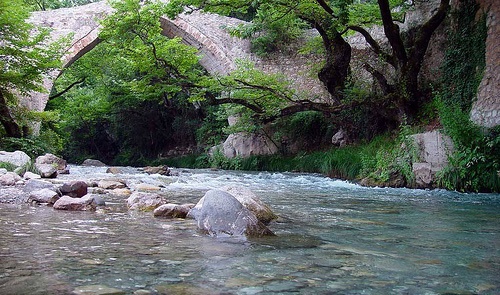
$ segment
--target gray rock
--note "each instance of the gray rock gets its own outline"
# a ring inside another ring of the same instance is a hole
[[[63,196],[58,200],[54,203],[53,208],[57,210],[81,211],[94,211],[96,208],[96,204],[94,200],[94,195],[87,195],[81,198],[72,198],[68,196]]]
[[[17,184],[15,183],[21,180],[21,177],[15,173],[13,172],[8,172],[0,176],[0,185],[9,186],[13,186]]]
[[[152,211],[162,205],[167,203],[165,199],[161,196],[157,194],[151,193],[137,192],[133,192],[127,200],[127,205],[130,211],[131,210],[148,211]]]
[[[279,150],[276,146],[270,139],[265,136],[261,134],[253,133],[240,132],[238,133],[230,134],[223,144],[222,147],[222,151],[225,157],[229,158],[240,157],[248,157],[254,155],[267,155],[274,154]]]
[[[92,166],[103,167],[107,165],[98,160],[92,159],[87,159],[80,165],[85,166]]]
[[[432,184],[434,180],[434,174],[435,174],[432,169],[432,165],[429,163],[413,163],[412,168],[415,178],[415,184],[417,188],[426,188],[431,187]]]
[[[35,179],[39,179],[42,177],[39,175],[28,171],[24,173],[23,178],[26,180]]]
[[[42,189],[34,191],[29,194],[28,201],[26,202],[31,203],[35,202],[38,203],[43,203],[54,204],[60,197],[58,193],[54,191],[47,188]]]
[[[191,209],[196,205],[194,204],[182,204],[184,205],[173,204],[169,203],[171,204],[165,204],[160,206],[153,211],[153,215],[156,217],[175,218],[186,218],[187,215],[190,209]]]
[[[56,166],[52,164],[43,164],[35,163],[35,166],[36,168],[39,172],[41,177],[44,178],[53,178],[57,177],[57,170],[58,172],[57,166]]]
[[[106,173],[116,174],[120,174],[123,173],[122,169],[118,167],[109,167],[108,169],[107,167]]]
[[[8,170],[4,168],[0,168],[0,175],[6,174],[8,171]]]
[[[66,183],[65,183],[61,186],[60,190],[63,195],[67,195],[74,198],[79,198],[87,194],[88,190],[88,186],[86,182],[82,181],[71,181]]]
[[[116,180],[100,180],[98,183],[98,187],[101,188],[106,189],[110,189],[125,188],[126,186],[123,182]]]
[[[21,204],[26,203],[28,198],[28,194],[27,194],[18,188],[12,187],[0,187],[0,203],[9,204]]]
[[[10,163],[16,167],[22,167],[27,165],[31,162],[31,158],[25,153],[21,151],[10,152],[0,151],[0,162]]]
[[[238,236],[257,237],[270,235],[274,235],[252,212],[244,207],[235,197],[228,193],[220,190],[209,190],[193,209],[189,210],[188,217],[194,218],[197,222],[198,228],[210,235],[215,236]]]
[[[171,172],[168,166],[162,166],[152,167],[148,166],[143,168],[143,171],[149,174],[158,174],[166,176],[169,176]]]
[[[273,220],[277,219],[278,217],[268,206],[261,201],[259,197],[254,194],[250,189],[244,187],[238,186],[225,186],[220,189],[229,193],[233,196],[246,208],[256,215],[259,221],[267,225]]]
[[[348,142],[348,137],[346,132],[341,128],[332,136],[331,143],[336,146],[342,147],[346,146]]]
[[[97,206],[106,206],[106,204],[104,200],[101,196],[97,195],[93,195],[94,201]]]
[[[65,160],[54,155],[49,153],[45,154],[36,158],[35,164],[50,164],[54,166],[55,166],[56,170],[60,170],[62,171],[66,170],[67,164],[66,160]]]
[[[23,188],[23,191],[29,193],[32,191],[39,190],[45,188],[52,189],[50,190],[57,191],[57,186],[52,183],[45,180],[39,179],[29,179],[26,183]]]

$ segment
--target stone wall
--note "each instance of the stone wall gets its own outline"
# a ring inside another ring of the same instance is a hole
[[[500,3],[496,0],[477,0],[481,5],[481,13],[486,13],[487,17],[486,22],[488,29],[488,33],[486,43],[486,66],[483,78],[478,89],[477,100],[474,104],[471,111],[471,120],[484,127],[492,127],[500,125]]]

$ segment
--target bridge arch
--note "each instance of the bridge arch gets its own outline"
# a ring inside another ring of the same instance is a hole
[[[181,15],[174,20],[161,16],[160,21],[163,35],[170,38],[181,37],[184,43],[197,48],[201,57],[200,64],[211,74],[228,75],[235,67],[235,59],[240,58],[252,58],[248,41],[232,37],[222,28],[221,24],[232,25],[237,25],[243,21],[213,14],[195,12],[187,15]],[[62,69],[52,71],[48,76],[44,78],[43,84],[47,92],[43,93],[34,92],[21,102],[31,110],[43,111],[48,101],[50,92],[55,81],[66,67],[68,67],[100,43],[99,34],[102,27],[98,21],[114,11],[105,1],[101,1],[82,6],[48,11],[35,12],[30,19],[32,24],[52,28],[51,36],[54,40],[73,33],[73,39],[62,60],[63,64]]]

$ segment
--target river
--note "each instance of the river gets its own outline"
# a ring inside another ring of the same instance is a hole
[[[269,226],[277,236],[257,239],[217,238],[206,236],[196,230],[194,220],[173,220],[154,218],[151,213],[127,212],[125,199],[109,196],[106,200],[110,210],[94,212],[74,212],[56,211],[49,207],[0,204],[0,294],[108,294],[119,290],[126,294],[500,294],[500,194],[465,194],[440,190],[425,190],[366,188],[346,182],[309,174],[238,172],[199,170],[182,170],[178,176],[168,177],[153,175],[137,174],[131,168],[129,173],[116,176],[127,179],[131,183],[147,182],[154,184],[163,183],[162,193],[179,203],[196,202],[207,190],[227,185],[239,185],[251,189],[281,217]],[[70,175],[60,175],[61,180],[106,177],[105,168],[88,168],[72,166]]]

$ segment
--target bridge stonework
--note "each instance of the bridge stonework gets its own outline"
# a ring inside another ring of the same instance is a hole
[[[253,61],[258,68],[268,73],[283,73],[291,79],[298,90],[310,93],[311,97],[316,97],[320,99],[326,99],[330,96],[319,80],[315,77],[308,74],[312,65],[306,57],[292,54],[283,54],[278,58],[261,58],[251,53],[249,41],[230,36],[225,27],[236,26],[244,21],[209,13],[194,12],[190,14],[183,14],[173,20],[166,17],[160,19],[163,34],[169,38],[181,37],[184,43],[197,48],[201,58],[200,63],[210,74],[229,75],[236,67],[236,60],[243,59]],[[101,28],[99,21],[114,11],[105,0],[81,6],[33,13],[29,21],[35,25],[52,28],[51,35],[53,40],[73,34],[71,45],[63,59],[63,68],[69,66],[79,58],[94,48],[100,41],[98,36]],[[48,93],[32,93],[30,97],[22,99],[22,104],[33,110],[43,111],[48,100]],[[44,79],[44,86],[48,92],[52,89],[54,82],[61,73],[62,69],[54,71]]]
[[[211,14],[195,12],[191,14],[184,14],[173,20],[164,17],[159,20],[163,30],[163,34],[171,38],[177,36],[182,38],[183,42],[198,49],[201,59],[200,63],[210,74],[228,75],[236,68],[236,59],[246,59],[255,63],[256,67],[268,73],[282,73],[292,81],[296,89],[305,93],[311,98],[328,101],[330,96],[313,71],[314,64],[319,56],[297,54],[295,50],[299,44],[292,44],[289,50],[273,54],[265,58],[261,58],[251,53],[249,42],[229,35],[224,26],[235,26],[243,22],[237,19]],[[63,59],[64,68],[68,66],[96,46],[100,41],[98,37],[100,29],[99,20],[110,14],[114,10],[104,1],[81,6],[33,13],[30,22],[36,25],[52,28],[51,35],[53,39],[73,34],[71,45]],[[472,107],[471,119],[478,124],[487,127],[492,127],[500,124],[500,38],[500,6],[495,4],[495,0],[477,0],[487,15],[488,36],[486,43],[486,69],[478,91],[477,100]],[[21,100],[22,104],[33,110],[43,111],[48,100],[48,93],[33,93],[29,96]],[[44,86],[49,92],[62,70],[54,70],[44,81]],[[353,48],[367,48],[366,44],[358,44],[354,41]],[[356,39],[350,38],[351,42]]]

